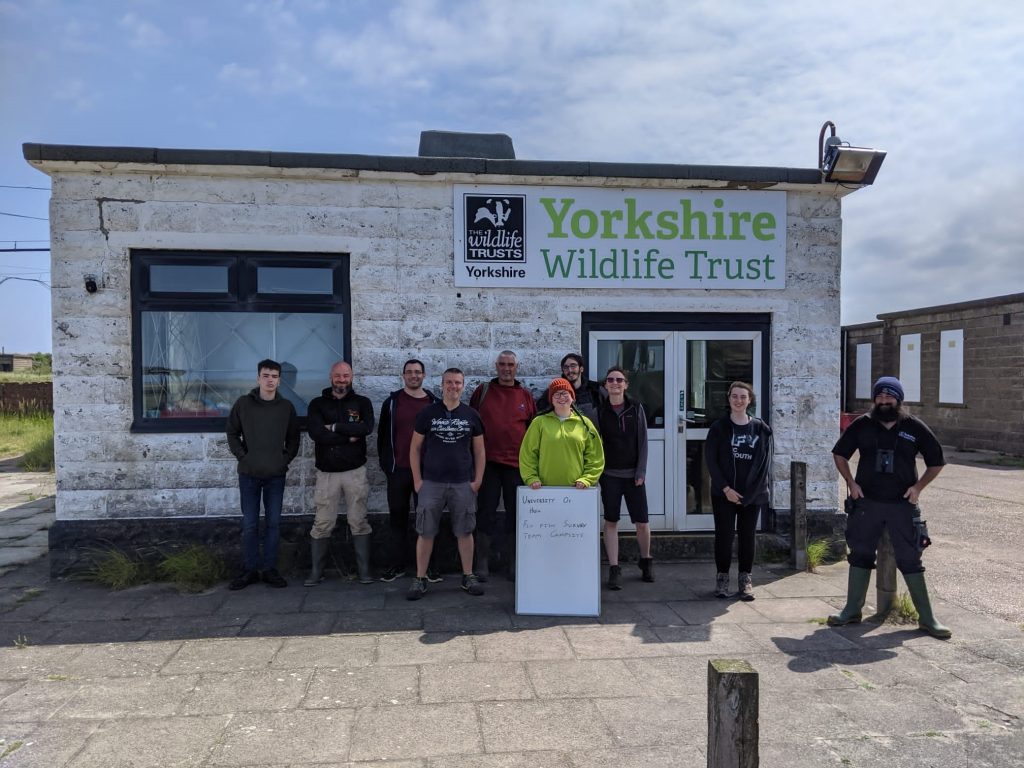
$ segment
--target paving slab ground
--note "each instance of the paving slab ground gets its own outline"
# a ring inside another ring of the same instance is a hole
[[[925,494],[924,505],[936,544],[925,557],[938,616],[954,629],[953,640],[937,641],[908,626],[863,624],[833,630],[820,622],[843,602],[847,568],[836,563],[813,575],[765,565],[755,569],[755,602],[711,599],[712,565],[705,563],[658,564],[656,584],[643,584],[631,567],[622,592],[605,593],[601,617],[517,617],[512,583],[495,577],[479,599],[462,593],[454,576],[433,586],[418,604],[404,600],[408,581],[363,585],[335,578],[309,589],[297,579],[280,591],[257,585],[232,594],[223,585],[199,595],[182,595],[161,584],[115,592],[84,582],[50,581],[45,556],[0,576],[0,765],[48,768],[210,766],[449,768],[695,768],[706,765],[708,660],[721,657],[746,659],[760,675],[760,765],[793,768],[836,766],[991,768],[1024,765],[1024,582],[1018,574],[1024,550],[1024,472],[965,461],[949,467]],[[1008,570],[1018,576],[1013,590],[990,575]]]

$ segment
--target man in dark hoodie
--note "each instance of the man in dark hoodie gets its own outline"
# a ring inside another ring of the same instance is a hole
[[[374,427],[373,407],[369,399],[355,393],[353,389],[353,370],[349,363],[339,360],[330,370],[331,385],[309,404],[307,422],[308,432],[315,445],[316,484],[314,493],[315,517],[311,532],[311,573],[304,586],[314,586],[323,580],[323,569],[331,537],[336,524],[340,499],[344,493],[348,525],[352,536],[360,584],[373,583],[370,569],[370,541],[372,530],[367,521],[367,500],[369,489],[366,468],[367,455],[366,439]]]
[[[598,421],[598,407],[607,396],[599,383],[586,379],[584,363],[582,355],[575,353],[568,353],[561,359],[560,366],[562,377],[572,384],[575,392],[574,406],[596,425]],[[537,400],[537,413],[551,410],[551,405],[546,392]]]
[[[226,432],[229,448],[238,461],[244,571],[228,586],[232,590],[242,589],[261,579],[271,587],[286,587],[287,583],[277,570],[279,531],[287,469],[299,448],[299,427],[294,405],[279,394],[281,364],[266,358],[258,363],[258,387],[236,401],[229,415]],[[266,520],[265,532],[261,539],[259,530],[260,499],[262,495]]]

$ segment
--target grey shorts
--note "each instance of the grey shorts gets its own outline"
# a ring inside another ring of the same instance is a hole
[[[476,526],[476,495],[472,490],[469,482],[454,484],[438,483],[424,480],[418,495],[416,518],[416,532],[425,538],[433,538],[438,534],[440,520],[445,509],[450,513],[453,533],[458,537],[466,536],[474,531]]]

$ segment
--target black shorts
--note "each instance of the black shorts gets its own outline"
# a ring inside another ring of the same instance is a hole
[[[648,522],[648,506],[645,485],[636,485],[634,478],[621,478],[603,475],[600,480],[600,489],[604,511],[604,519],[610,522],[618,522],[620,518],[622,501],[625,500],[630,519],[635,524]]]

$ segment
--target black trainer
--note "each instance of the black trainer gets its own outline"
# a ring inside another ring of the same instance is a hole
[[[269,569],[263,573],[263,581],[269,586],[275,588],[283,588],[287,587],[287,581],[280,575],[276,569]]]
[[[380,581],[385,582],[392,582],[397,579],[405,576],[406,572],[404,568],[389,567],[383,571],[380,577]]]
[[[443,577],[436,569],[432,568],[428,568],[426,578],[427,581],[431,583],[437,583],[443,581]]]
[[[479,596],[484,594],[484,588],[480,585],[478,577],[474,574],[471,573],[462,575],[461,587],[464,591],[473,596]]]
[[[427,590],[427,582],[426,578],[414,577],[407,595],[407,600],[413,601],[421,599],[425,594]]]
[[[260,574],[256,571],[246,571],[241,574],[231,581],[229,585],[229,590],[235,591],[243,589],[250,585],[260,581]]]

